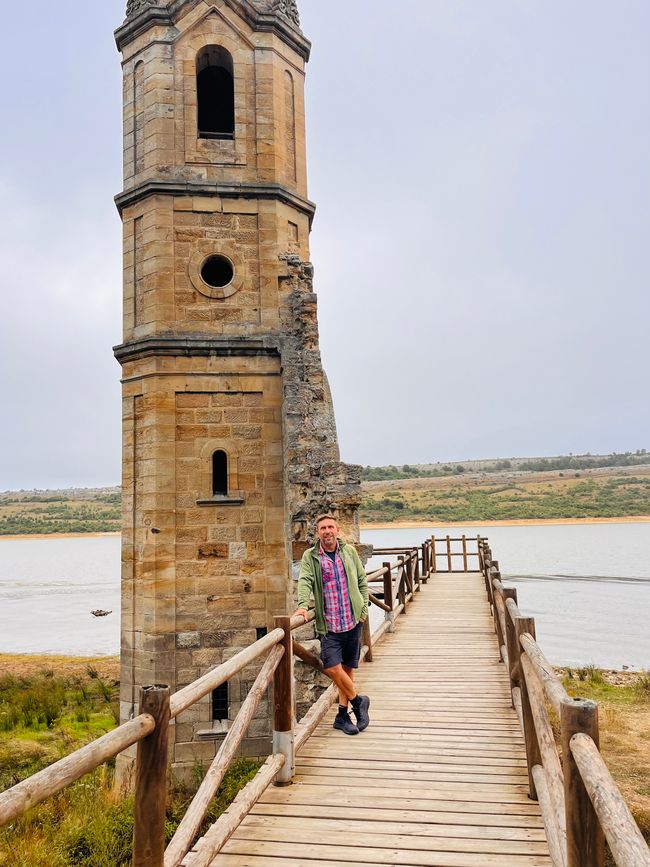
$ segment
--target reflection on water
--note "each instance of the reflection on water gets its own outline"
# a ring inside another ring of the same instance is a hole
[[[647,620],[650,609],[650,523],[631,524],[557,525],[469,528],[364,531],[362,541],[379,546],[414,545],[433,533],[438,537],[466,535],[475,538],[477,534],[489,537],[494,557],[498,558],[505,583],[517,589],[519,605],[523,612],[536,618],[537,638],[552,663],[575,666],[590,663],[603,667],[639,669],[650,668],[650,641]],[[377,558],[372,561],[373,567],[380,564]]]
[[[536,618],[537,635],[548,657],[557,664],[574,665],[592,663],[604,667],[650,668],[650,641],[646,622],[650,608],[650,523],[641,524],[551,525],[501,527],[363,531],[363,542],[385,547],[418,545],[433,532],[438,536],[487,535],[506,582],[517,588],[520,609]],[[113,654],[119,652],[119,537],[0,540],[0,652],[14,653]],[[89,613],[96,608],[113,611],[107,618],[95,618]],[[369,566],[375,569],[385,557],[371,559]]]

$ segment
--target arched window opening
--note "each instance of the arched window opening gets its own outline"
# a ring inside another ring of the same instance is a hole
[[[212,691],[212,721],[223,721],[228,719],[228,713],[229,695],[228,682],[226,682]]]
[[[219,450],[214,452],[212,459],[212,490],[213,496],[224,496],[228,494],[228,458],[225,451]]]
[[[196,67],[197,73],[197,96],[198,134],[199,138],[230,140],[234,139],[235,127],[235,110],[233,64],[232,57],[228,51],[220,46],[208,46],[198,54]]]

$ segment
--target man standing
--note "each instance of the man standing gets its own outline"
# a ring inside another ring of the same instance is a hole
[[[357,693],[354,683],[354,671],[358,668],[363,624],[368,616],[368,591],[366,573],[355,547],[341,542],[338,537],[339,529],[336,519],[331,515],[325,514],[317,517],[316,526],[319,541],[303,554],[298,582],[298,608],[294,615],[301,615],[307,620],[308,612],[307,607],[312,596],[314,600],[316,631],[321,640],[321,656],[325,672],[337,686],[339,693],[339,707],[333,727],[354,736],[368,727],[370,699]],[[356,726],[348,714],[348,702],[352,705]]]

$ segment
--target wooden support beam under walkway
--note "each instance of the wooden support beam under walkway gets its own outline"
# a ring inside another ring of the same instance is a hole
[[[539,804],[529,799],[526,754],[518,718],[512,706],[508,672],[500,657],[483,576],[479,573],[437,574],[422,588],[417,601],[398,622],[397,629],[374,648],[374,661],[361,667],[359,678],[360,690],[371,695],[371,726],[353,738],[332,729],[334,708],[299,752],[294,785],[268,789],[212,863],[218,867],[326,867],[332,865],[427,865],[431,867],[544,867],[551,864]],[[191,866],[201,841],[182,863]]]

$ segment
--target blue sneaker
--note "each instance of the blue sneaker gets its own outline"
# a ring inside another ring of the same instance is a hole
[[[369,716],[370,698],[365,695],[359,695],[351,702],[353,712],[356,718],[358,730],[360,732],[366,729],[370,723]]]
[[[333,728],[343,731],[346,735],[357,735],[359,732],[359,728],[353,722],[347,712],[344,713],[339,711],[336,716],[333,724]]]

